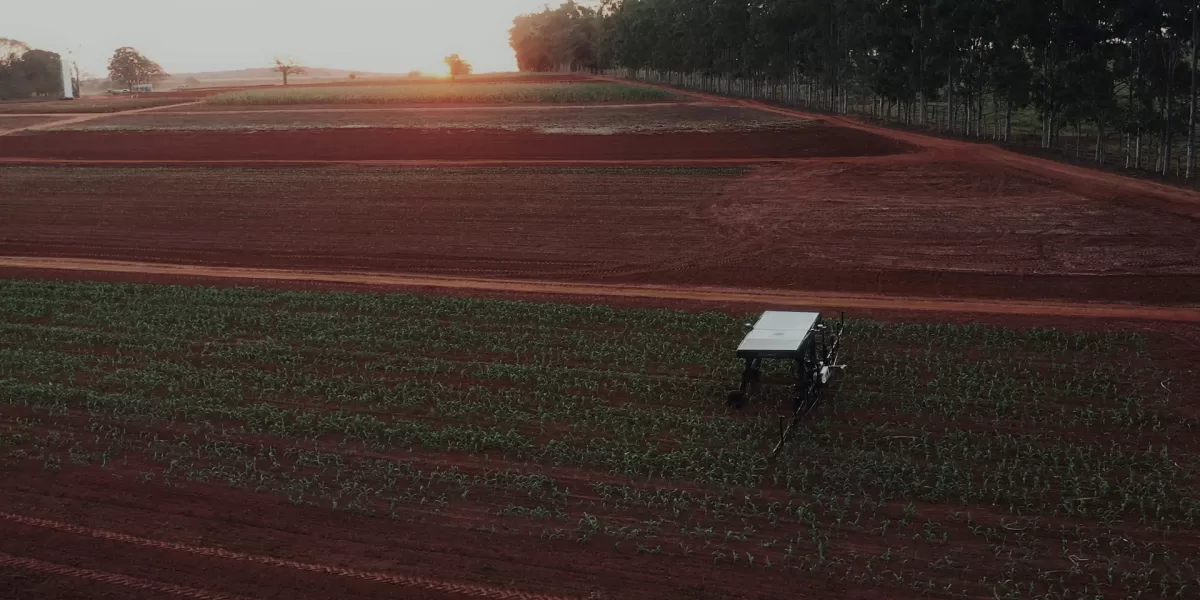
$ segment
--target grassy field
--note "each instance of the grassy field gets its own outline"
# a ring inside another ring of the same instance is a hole
[[[454,84],[418,84],[387,86],[329,87],[309,88],[277,88],[224,93],[206,98],[206,103],[223,106],[262,105],[339,104],[395,104],[446,103],[469,104],[570,103],[647,102],[670,100],[676,96],[668,91],[615,83],[458,83]]]
[[[829,404],[772,465],[765,457],[779,406],[790,390],[777,368],[747,413],[729,414],[721,399],[740,371],[732,351],[743,332],[744,315],[394,295],[283,292],[254,289],[2,281],[0,290],[0,470],[34,468],[50,479],[72,470],[93,470],[152,486],[212,482],[263,494],[355,515],[364,528],[377,519],[420,517],[426,527],[452,527],[455,514],[481,515],[471,530],[513,529],[596,556],[637,554],[645,560],[687,561],[727,571],[836,579],[908,595],[1013,598],[1071,598],[1136,595],[1182,599],[1200,588],[1197,416],[1169,390],[1151,339],[1131,334],[1079,334],[1043,329],[849,322],[849,372]],[[504,466],[498,470],[436,466],[439,456]]]
[[[375,105],[349,111],[247,111],[236,114],[208,114],[195,111],[177,114],[168,111],[114,117],[68,125],[64,130],[143,131],[282,130],[340,128],[381,128],[525,131],[539,133],[596,134],[790,130],[811,126],[813,122],[741,107],[711,106],[681,106],[670,103],[649,103],[636,106],[561,106],[549,111],[545,106],[517,107],[513,106],[409,108]],[[0,129],[6,124],[0,119]]]

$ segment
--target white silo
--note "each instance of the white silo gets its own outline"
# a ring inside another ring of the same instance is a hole
[[[70,59],[64,55],[60,57],[62,76],[62,84],[63,88],[62,95],[62,99],[67,100],[74,99],[73,81],[72,74],[72,64]]]

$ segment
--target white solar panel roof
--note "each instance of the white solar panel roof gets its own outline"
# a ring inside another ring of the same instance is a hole
[[[819,320],[819,313],[811,312],[797,312],[767,311],[760,318],[752,330],[744,339],[738,348],[738,353],[777,353],[799,351]]]

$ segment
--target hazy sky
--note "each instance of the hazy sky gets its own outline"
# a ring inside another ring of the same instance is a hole
[[[457,51],[480,71],[515,70],[515,58],[508,44],[508,31],[515,15],[541,10],[546,0],[36,0],[10,3],[0,20],[0,36],[21,40],[34,47],[62,53],[69,51],[84,70],[99,76],[107,74],[107,60],[118,46],[133,46],[171,73],[221,70],[268,66],[275,56],[293,57],[303,65],[366,71],[405,72],[412,69],[443,70],[442,57]]]

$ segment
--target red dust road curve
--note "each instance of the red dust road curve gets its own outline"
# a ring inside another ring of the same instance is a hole
[[[218,548],[204,547],[139,537],[98,529],[4,512],[0,512],[0,518],[28,526],[37,527],[162,550],[185,552],[198,555],[247,562],[337,576],[471,597],[505,600],[570,600],[566,597],[554,596],[440,580],[430,578],[369,571],[294,561],[266,556],[246,554]],[[62,574],[85,576],[95,574],[94,578],[111,577],[113,583],[143,587],[147,584],[175,588],[179,591],[159,590],[204,600],[227,597],[197,590],[166,584],[154,584],[118,575],[72,568],[8,556],[0,553],[0,565],[5,558],[32,563],[35,570],[40,566],[57,567]]]
[[[650,298],[655,299],[841,309],[921,311],[960,313],[1123,319],[1200,323],[1200,306],[1153,306],[1128,304],[1077,303],[914,297],[759,289],[571,283],[528,280],[472,278],[376,272],[325,272],[256,268],[227,267],[84,259],[23,257],[0,257],[0,268],[82,272],[121,273],[173,277],[196,277],[237,280],[345,284],[375,287],[413,287],[592,297]]]
[[[136,578],[119,574],[67,566],[35,559],[16,557],[0,552],[0,566],[56,575],[67,576],[167,594],[198,600],[250,600],[245,597],[212,592],[194,588]]]

